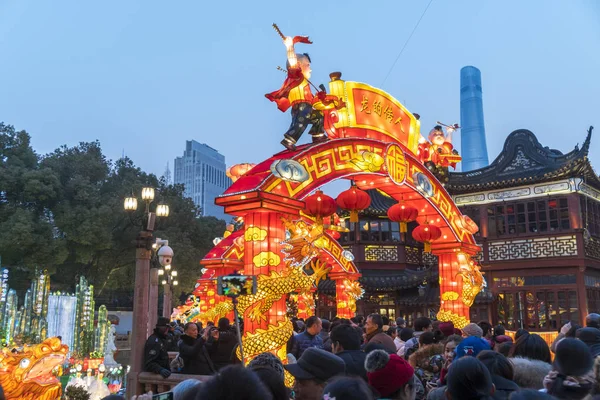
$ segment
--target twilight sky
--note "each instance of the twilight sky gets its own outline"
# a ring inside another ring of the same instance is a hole
[[[279,143],[290,119],[262,96],[280,86],[285,76],[275,68],[285,64],[285,48],[270,25],[276,21],[286,35],[309,34],[314,45],[297,45],[297,50],[311,53],[314,82],[327,84],[330,71],[343,71],[343,79],[365,82],[385,90],[422,117],[423,131],[428,132],[437,120],[449,123],[459,122],[459,70],[466,65],[474,65],[482,71],[485,121],[490,162],[497,156],[507,135],[518,128],[531,129],[543,145],[566,152],[583,141],[588,125],[600,126],[600,2],[593,0],[466,1],[434,0],[387,80],[382,83],[429,0],[333,1],[162,1],[0,0],[0,120],[30,132],[35,150],[44,154],[63,144],[73,145],[81,141],[100,140],[105,154],[114,161],[124,152],[145,170],[161,175],[166,165],[183,152],[186,140],[194,139],[214,147],[226,156],[227,164],[260,161],[283,149]],[[591,162],[600,169],[600,138],[598,130],[591,145]]]

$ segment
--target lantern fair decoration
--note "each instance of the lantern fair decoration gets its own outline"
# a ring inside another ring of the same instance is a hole
[[[309,291],[303,292],[297,295],[297,317],[305,319],[313,315],[314,315],[315,306],[315,302],[312,291],[314,291],[314,288]]]
[[[438,320],[445,321],[452,321],[456,327],[461,328],[469,323],[469,308],[473,303],[477,294],[487,285],[479,266],[471,260],[470,255],[462,251],[455,251],[458,249],[447,249],[437,253],[440,270],[440,275],[439,279],[440,289],[440,309],[437,315]]]
[[[101,305],[98,310],[97,326],[96,330],[94,347],[94,351],[104,355],[107,342],[108,332],[110,324],[108,321],[108,313],[107,309],[105,305]]]
[[[233,182],[237,181],[239,178],[249,172],[256,164],[246,163],[240,163],[242,164],[237,164],[230,167],[226,170],[226,174],[232,181]]]
[[[323,224],[323,219],[330,216],[334,214],[337,208],[335,200],[331,197],[325,194],[321,190],[317,190],[315,194],[312,195],[305,198],[305,211],[309,216],[314,217],[317,223]]]
[[[413,231],[412,235],[414,239],[420,242],[424,242],[424,253],[431,253],[431,243],[441,237],[441,229],[435,225],[429,224],[427,220],[425,223],[416,227]]]
[[[458,253],[457,256],[459,267],[457,276],[461,276],[462,280],[462,302],[469,307],[473,304],[476,296],[483,288],[488,287],[480,267],[465,253]]]
[[[418,209],[409,205],[405,204],[404,200],[399,202],[388,209],[387,213],[388,217],[391,221],[398,222],[400,226],[400,232],[403,234],[407,232],[407,224],[411,222],[416,221],[418,214]]]
[[[41,344],[25,345],[14,353],[7,348],[0,350],[0,385],[3,389],[6,399],[23,399],[52,400],[61,398],[62,392],[61,382],[53,375],[53,370],[63,364],[69,351],[68,346],[63,344],[57,337],[45,339]]]
[[[305,167],[296,161],[288,159],[280,159],[273,162],[270,169],[273,175],[285,181],[290,182],[294,182],[298,183],[303,182],[309,179],[309,174]]]
[[[371,203],[371,199],[369,195],[364,191],[356,187],[353,181],[351,188],[339,194],[336,200],[338,206],[343,209],[350,211],[350,222],[354,223],[358,222],[358,213],[363,210],[369,207]]]

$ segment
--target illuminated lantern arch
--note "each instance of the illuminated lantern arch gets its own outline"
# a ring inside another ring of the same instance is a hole
[[[438,318],[443,321],[452,320],[458,328],[469,323],[470,300],[476,295],[477,287],[481,273],[470,264],[470,259],[479,249],[459,210],[445,189],[434,176],[416,157],[419,135],[419,124],[416,118],[387,93],[364,84],[340,81],[340,74],[332,74],[330,94],[341,98],[347,106],[338,110],[324,110],[325,126],[330,140],[319,144],[299,146],[295,151],[284,151],[258,164],[241,176],[215,201],[227,214],[244,217],[244,230],[232,234],[220,242],[202,262],[214,276],[241,270],[248,275],[258,275],[260,280],[281,279],[281,285],[285,285],[283,274],[290,270],[283,256],[286,233],[282,220],[301,220],[306,198],[325,184],[337,179],[350,179],[362,190],[376,188],[398,201],[403,200],[418,211],[419,216],[431,218],[439,229],[439,238],[432,243],[431,250],[439,259],[441,303]],[[262,309],[244,313],[244,349],[249,351],[246,361],[262,351],[270,351],[285,359],[285,344],[291,333],[291,325],[286,318],[285,296],[271,297],[266,307],[260,299]],[[325,232],[319,241],[320,259],[334,266],[328,277],[336,281],[336,296],[346,295],[341,289],[350,287],[359,291],[352,282],[360,275],[353,264],[342,256],[343,248]],[[210,282],[199,280],[200,291],[207,294],[211,289]],[[463,285],[468,285],[468,299],[462,297]],[[347,308],[337,314],[350,316]],[[295,290],[290,286],[287,294]]]

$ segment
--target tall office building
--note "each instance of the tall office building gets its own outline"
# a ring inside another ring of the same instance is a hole
[[[174,184],[184,184],[185,188],[185,195],[193,200],[196,205],[200,207],[204,216],[212,216],[229,221],[230,217],[223,213],[223,208],[214,204],[214,199],[218,196],[222,194],[231,183],[230,179],[226,175],[225,157],[216,150],[207,145],[192,140],[186,142],[186,148],[183,156],[175,158],[174,177]]]
[[[480,70],[472,66],[464,66],[460,72],[460,100],[461,130],[461,152],[462,160],[461,167],[463,172],[474,170],[488,166],[489,164],[486,142],[485,129],[483,110],[482,93],[481,74]]]

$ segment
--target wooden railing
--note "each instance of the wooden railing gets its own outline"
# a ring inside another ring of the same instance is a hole
[[[179,382],[189,379],[195,379],[203,382],[209,380],[212,376],[198,375],[193,375],[172,373],[168,378],[163,378],[161,375],[148,372],[141,372],[138,376],[138,383],[142,386],[144,394],[150,391],[155,394],[171,391]]]

